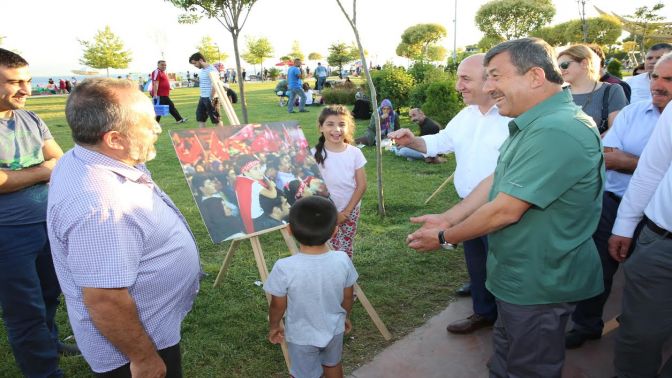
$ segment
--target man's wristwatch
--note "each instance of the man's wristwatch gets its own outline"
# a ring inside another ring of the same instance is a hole
[[[438,237],[439,243],[442,249],[449,250],[454,250],[457,246],[458,245],[447,242],[444,237],[444,230],[442,230],[438,233]]]

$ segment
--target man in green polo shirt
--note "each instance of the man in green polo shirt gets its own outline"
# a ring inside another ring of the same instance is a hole
[[[575,105],[569,92],[561,88],[562,80],[552,47],[541,39],[525,38],[502,43],[487,52],[484,63],[488,76],[484,89],[496,100],[500,114],[514,118],[509,125],[510,136],[501,147],[498,163],[493,175],[486,179],[465,199],[444,213],[424,216],[416,219],[423,226],[406,239],[410,247],[420,251],[448,248],[459,242],[489,233],[486,286],[496,298],[499,316],[493,330],[493,356],[490,362],[491,377],[521,376],[560,377],[564,360],[564,330],[574,302],[597,295],[603,291],[602,274],[599,256],[591,237],[597,226],[601,210],[604,170],[600,138],[594,122]]]

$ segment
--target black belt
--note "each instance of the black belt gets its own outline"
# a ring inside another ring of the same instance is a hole
[[[672,232],[660,227],[654,223],[654,222],[647,218],[646,218],[645,222],[647,227],[653,232],[664,238],[672,239]]]
[[[611,199],[618,203],[620,203],[622,198],[615,194],[615,193],[607,191],[605,191],[605,195],[609,196]]]

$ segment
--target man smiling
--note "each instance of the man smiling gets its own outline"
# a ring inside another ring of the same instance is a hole
[[[498,317],[493,329],[493,355],[490,364],[490,377],[561,377],[564,360],[564,330],[574,302],[597,295],[603,290],[600,260],[591,237],[599,221],[604,175],[604,167],[599,134],[594,124],[572,101],[571,94],[561,88],[562,81],[553,50],[544,40],[526,38],[502,43],[487,52],[484,63],[488,77],[483,88],[494,98],[501,115],[516,118],[509,123],[509,137],[502,146],[494,174],[482,181],[469,196],[445,213],[439,223],[427,223],[406,238],[410,247],[421,251],[435,249],[486,234],[489,238],[486,286],[496,298]]]

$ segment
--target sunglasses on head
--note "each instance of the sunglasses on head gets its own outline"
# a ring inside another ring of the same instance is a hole
[[[574,61],[569,60],[571,61],[566,61],[559,64],[559,67],[564,70],[565,70],[569,67],[571,63],[574,63]]]

